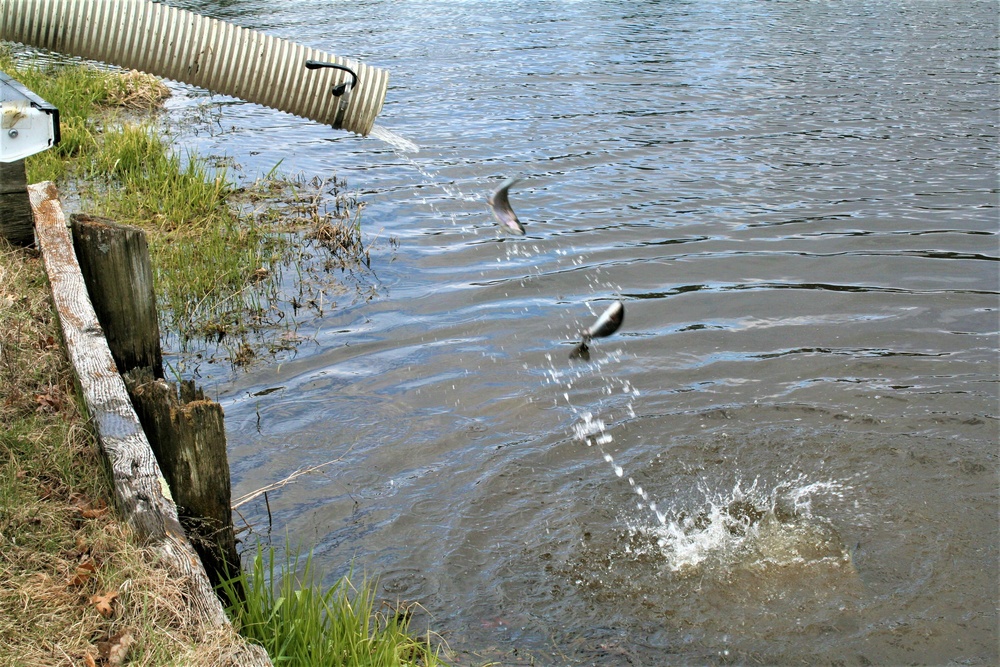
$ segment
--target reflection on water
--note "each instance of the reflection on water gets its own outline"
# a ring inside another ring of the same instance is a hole
[[[359,138],[231,100],[207,124],[189,123],[184,141],[205,154],[230,154],[243,169],[344,177],[365,204],[364,229],[399,241],[398,250],[371,253],[379,295],[303,316],[296,331],[310,342],[272,364],[232,378],[221,369],[200,369],[226,407],[237,496],[306,466],[346,458],[270,496],[274,529],[314,550],[332,579],[353,566],[381,573],[386,597],[419,601],[464,664],[600,664],[811,663],[880,664],[997,662],[997,259],[996,8],[994,2],[699,3],[507,3],[502,13],[489,3],[329,3],[307,0],[270,5],[249,1],[188,6],[390,69],[392,87],[374,137]],[[593,345],[589,361],[568,359],[581,331],[615,298],[629,310],[623,329]],[[512,175],[525,178],[511,199],[527,235],[503,236],[486,207],[488,193]],[[170,112],[181,119],[217,100],[180,87]],[[258,527],[267,523],[267,507],[247,505],[244,514]]]

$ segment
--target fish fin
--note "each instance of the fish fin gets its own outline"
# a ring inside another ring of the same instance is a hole
[[[504,230],[518,236],[525,234],[523,223],[520,222],[509,201],[507,192],[509,187],[521,179],[513,178],[507,180],[489,195],[487,202],[494,217]]]
[[[492,192],[489,196],[488,201],[493,205],[506,203],[508,199],[508,192],[511,187],[522,180],[519,178],[509,178],[502,183],[496,188]]]

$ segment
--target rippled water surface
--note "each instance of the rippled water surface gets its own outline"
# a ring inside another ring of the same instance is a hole
[[[720,663],[995,664],[998,660],[998,182],[997,4],[971,1],[721,2],[285,2],[176,3],[391,70],[390,92],[378,124],[420,146],[417,153],[179,86],[170,111],[185,124],[184,143],[205,154],[227,154],[245,170],[343,177],[364,203],[363,227],[375,242],[367,296],[301,315],[298,332],[309,339],[297,351],[233,376],[202,371],[226,408],[236,496],[283,478],[301,467],[344,459],[240,509],[261,536],[267,526],[310,549],[332,580],[351,567],[379,573],[386,598],[417,602],[463,663],[641,665]],[[616,298],[626,305],[620,333],[592,344],[590,361],[569,360],[575,334]],[[525,178],[510,194],[528,235],[505,238],[484,205],[490,190],[511,175]]]

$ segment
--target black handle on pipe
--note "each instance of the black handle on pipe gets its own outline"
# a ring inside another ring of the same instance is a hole
[[[348,90],[348,86],[351,88],[356,87],[358,81],[358,77],[356,73],[348,67],[333,63],[313,60],[307,60],[304,66],[308,69],[331,68],[341,70],[350,74],[352,78],[350,84],[345,82],[331,88],[331,94],[335,97],[340,97]]]

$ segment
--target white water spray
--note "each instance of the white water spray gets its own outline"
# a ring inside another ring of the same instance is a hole
[[[419,145],[412,141],[385,127],[376,123],[372,128],[368,136],[378,139],[389,145],[395,151],[403,153],[418,153],[420,149]]]
[[[617,478],[625,480],[637,498],[635,507],[641,514],[628,521],[630,531],[637,536],[634,551],[655,552],[672,572],[691,571],[712,561],[728,568],[740,562],[789,564],[817,557],[849,561],[850,557],[841,543],[831,537],[835,532],[827,520],[813,514],[813,502],[820,497],[844,502],[851,485],[840,480],[810,480],[806,474],[788,471],[784,481],[768,484],[756,478],[748,485],[737,478],[731,488],[719,491],[704,477],[695,490],[702,498],[689,507],[666,506],[631,476],[608,449],[614,440],[606,419],[596,416],[592,410],[579,409],[569,400],[574,383],[582,377],[583,371],[574,368],[568,371],[558,369],[550,362],[549,381],[561,385],[562,395],[577,417],[572,429],[574,439],[589,447],[596,447]],[[640,395],[630,382],[609,376],[607,394],[613,395],[615,382],[629,398],[624,408],[629,417],[635,417],[632,398]],[[598,373],[605,364],[621,359],[618,352],[593,364]],[[656,519],[651,522],[640,517],[647,513]]]

